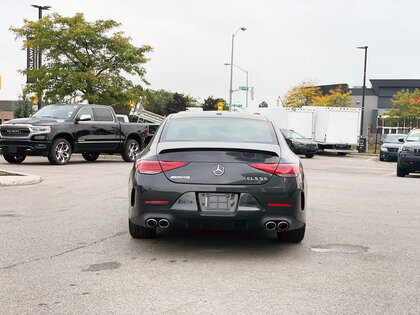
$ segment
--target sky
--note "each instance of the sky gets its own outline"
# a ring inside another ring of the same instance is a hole
[[[84,13],[87,20],[114,19],[122,24],[119,29],[132,39],[132,44],[139,46],[146,44],[153,47],[153,51],[146,56],[151,59],[145,66],[147,71],[146,78],[151,84],[150,88],[167,90],[187,94],[201,102],[209,96],[229,100],[230,67],[223,64],[230,62],[232,34],[241,27],[246,27],[246,31],[239,31],[235,37],[234,48],[234,64],[249,72],[249,85],[254,87],[254,100],[249,100],[249,106],[256,106],[263,101],[273,106],[278,95],[282,97],[293,86],[305,80],[315,80],[320,84],[346,83],[352,86],[362,86],[364,51],[355,47],[368,45],[367,79],[420,79],[420,35],[418,21],[420,0],[351,0],[257,0],[251,1],[223,0],[119,0],[48,0],[0,0],[0,73],[1,79],[0,100],[17,99],[25,82],[25,77],[17,72],[26,66],[26,52],[21,50],[22,40],[16,40],[9,30],[10,26],[18,27],[23,25],[23,19],[37,20],[38,12],[31,4],[48,5],[52,7],[49,12],[56,12],[64,16],[71,16],[79,12]],[[246,74],[234,67],[233,89],[246,84]],[[245,104],[246,94],[242,90],[233,94],[233,104]]]

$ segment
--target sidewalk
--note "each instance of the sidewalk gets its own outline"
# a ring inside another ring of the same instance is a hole
[[[41,177],[34,175],[27,174],[15,172],[11,172],[3,170],[0,170],[0,186],[7,186],[26,185],[30,185],[38,183],[42,181]]]

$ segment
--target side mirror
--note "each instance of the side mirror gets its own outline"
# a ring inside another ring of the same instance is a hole
[[[399,138],[398,141],[402,143],[406,142],[405,141],[405,139],[403,138]]]
[[[91,121],[92,117],[91,119],[91,115],[87,114],[84,114],[79,117],[76,117],[75,121],[77,122],[80,121]]]

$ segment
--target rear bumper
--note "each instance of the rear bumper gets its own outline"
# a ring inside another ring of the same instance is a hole
[[[264,229],[266,221],[279,221],[284,220],[289,223],[289,230],[299,229],[306,223],[306,205],[305,185],[301,177],[295,178],[286,178],[277,177],[262,185],[205,185],[173,184],[161,177],[160,185],[158,185],[160,175],[146,176],[147,183],[143,182],[138,185],[137,181],[143,179],[132,175],[130,176],[129,193],[130,204],[129,209],[129,218],[132,223],[142,226],[146,226],[146,219],[166,219],[170,222],[170,226],[181,229],[209,229],[232,230],[251,230]],[[235,209],[231,211],[204,211],[200,205],[197,192],[218,193],[230,193],[239,194],[239,201]],[[252,195],[256,203],[251,206],[241,202],[241,196]],[[157,205],[144,204],[144,200],[163,200],[170,201],[165,205]],[[179,202],[181,196],[187,195],[192,196],[188,205]],[[267,203],[288,204],[292,206],[268,206]]]
[[[42,141],[20,140],[0,139],[0,148],[3,155],[12,154],[32,156],[47,156],[49,151],[51,147],[51,141]]]

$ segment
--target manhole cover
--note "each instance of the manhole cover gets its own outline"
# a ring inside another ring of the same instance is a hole
[[[354,254],[358,253],[367,252],[368,251],[368,247],[361,246],[357,245],[345,244],[326,244],[328,245],[323,245],[315,246],[311,247],[311,250],[316,252],[331,253],[337,253]]]

